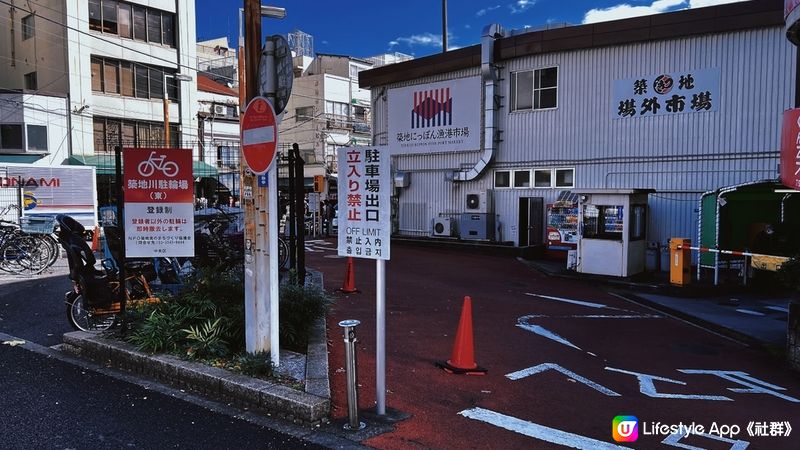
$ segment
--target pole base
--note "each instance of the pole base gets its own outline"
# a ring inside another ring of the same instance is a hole
[[[488,369],[478,366],[474,368],[462,368],[451,365],[449,361],[445,362],[436,362],[435,365],[440,368],[449,373],[454,374],[458,374],[473,375],[478,376],[485,375],[488,371]]]
[[[352,428],[349,422],[343,425],[343,429],[347,431],[358,431],[362,430],[366,428],[366,424],[363,422],[359,422],[359,426],[357,428],[353,427]]]

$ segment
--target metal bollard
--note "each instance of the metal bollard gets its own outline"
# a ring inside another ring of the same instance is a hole
[[[359,421],[358,412],[358,393],[357,378],[356,349],[355,345],[357,341],[355,333],[355,327],[359,325],[360,321],[351,319],[339,322],[339,326],[344,327],[344,335],[347,382],[348,408],[348,421],[343,428],[350,431],[357,431],[365,428],[367,424]]]

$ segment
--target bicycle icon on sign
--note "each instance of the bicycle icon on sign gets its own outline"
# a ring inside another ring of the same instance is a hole
[[[165,161],[167,155],[163,154],[156,157],[156,151],[152,151],[148,159],[140,162],[137,168],[140,175],[144,177],[148,177],[154,174],[157,169],[165,176],[170,178],[177,175],[179,171],[178,165],[173,161]]]

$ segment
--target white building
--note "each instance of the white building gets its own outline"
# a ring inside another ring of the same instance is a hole
[[[207,75],[214,80],[229,87],[238,87],[238,61],[235,49],[230,48],[227,37],[222,37],[199,42],[197,44],[197,69]]]
[[[70,156],[69,123],[69,112],[66,96],[36,94],[30,91],[0,91],[0,163],[20,163],[50,166],[65,163]]]
[[[0,22],[13,24],[10,31],[12,39],[3,38],[0,48],[3,68],[0,72],[0,85],[9,88],[61,93],[68,95],[71,125],[72,163],[96,165],[100,175],[109,173],[109,158],[120,139],[124,145],[165,146],[163,97],[165,88],[170,99],[168,108],[171,146],[197,147],[197,93],[195,81],[180,81],[178,75],[196,78],[195,1],[152,0],[142,1],[93,0],[33,0],[0,9]],[[101,201],[105,190],[101,178],[99,185]]]
[[[393,169],[406,175],[404,186],[397,189],[397,234],[405,236],[432,236],[434,219],[460,220],[462,213],[482,209],[500,220],[494,239],[522,246],[541,244],[548,238],[545,205],[555,202],[563,192],[593,189],[655,189],[649,199],[645,238],[651,248],[677,236],[696,238],[698,201],[704,192],[749,181],[776,178],[782,112],[791,106],[795,95],[796,49],[784,38],[782,2],[771,0],[738,3],[622,20],[532,32],[506,33],[499,26],[487,27],[482,44],[360,73],[360,87],[371,88],[376,145],[388,145],[393,153]],[[430,120],[444,120],[448,123],[432,128]],[[479,203],[466,205],[470,193]]]
[[[227,190],[238,196],[240,156],[240,127],[239,122],[240,116],[238,91],[214,80],[204,73],[198,73],[197,83],[198,115],[198,133],[200,137],[199,154],[199,160],[215,167],[219,171],[217,180],[225,186],[225,195],[218,194],[218,197],[227,197]],[[208,190],[224,189],[218,186],[203,186]],[[208,198],[212,193],[209,192],[202,193]],[[227,198],[220,198],[221,202]]]

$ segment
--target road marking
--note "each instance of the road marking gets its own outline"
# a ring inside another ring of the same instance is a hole
[[[800,403],[799,399],[782,394],[774,391],[785,391],[785,388],[769,383],[751,376],[747,373],[739,371],[709,370],[687,369],[678,369],[679,372],[690,374],[701,374],[714,375],[724,379],[747,387],[749,389],[739,388],[728,388],[731,392],[742,393],[765,394],[774,396],[795,403]]]
[[[789,311],[789,309],[784,307],[778,306],[766,306],[766,309],[770,309],[770,310],[786,313],[790,312]]]
[[[516,326],[523,329],[534,333],[541,336],[552,340],[559,343],[582,351],[582,349],[561,336],[546,329],[542,327],[537,325],[533,325],[523,322],[523,319],[527,319],[528,316],[524,316],[519,319]]]
[[[603,304],[596,303],[576,300],[559,297],[530,293],[525,293],[525,295],[538,297],[546,299],[552,300],[584,306],[594,308],[607,308],[607,305]]]
[[[555,370],[565,375],[570,379],[583,384],[608,396],[622,396],[616,392],[586,378],[566,369],[559,365],[554,363],[544,363],[529,368],[507,374],[505,376],[514,381],[550,370]]]
[[[692,433],[691,437],[701,437],[722,442],[733,444],[728,450],[744,450],[749,446],[749,442],[745,441],[729,439],[723,436],[719,436],[711,434],[701,433]],[[703,448],[679,442],[684,436],[683,432],[676,432],[666,437],[662,442],[662,443],[670,446],[692,450],[707,450]]]
[[[653,375],[623,370],[610,367],[605,367],[606,370],[632,375],[638,379],[641,393],[650,397],[657,398],[683,399],[694,400],[731,401],[734,399],[723,396],[692,394],[670,394],[657,392],[654,381],[661,381],[685,386],[687,384],[681,381]]]
[[[766,316],[763,313],[747,309],[736,309],[736,311],[744,314],[756,316]]]
[[[590,449],[609,450],[630,449],[628,448],[601,441],[523,420],[487,409],[476,407],[459,412],[458,414],[470,419],[481,421],[498,427],[540,440],[576,449]]]

